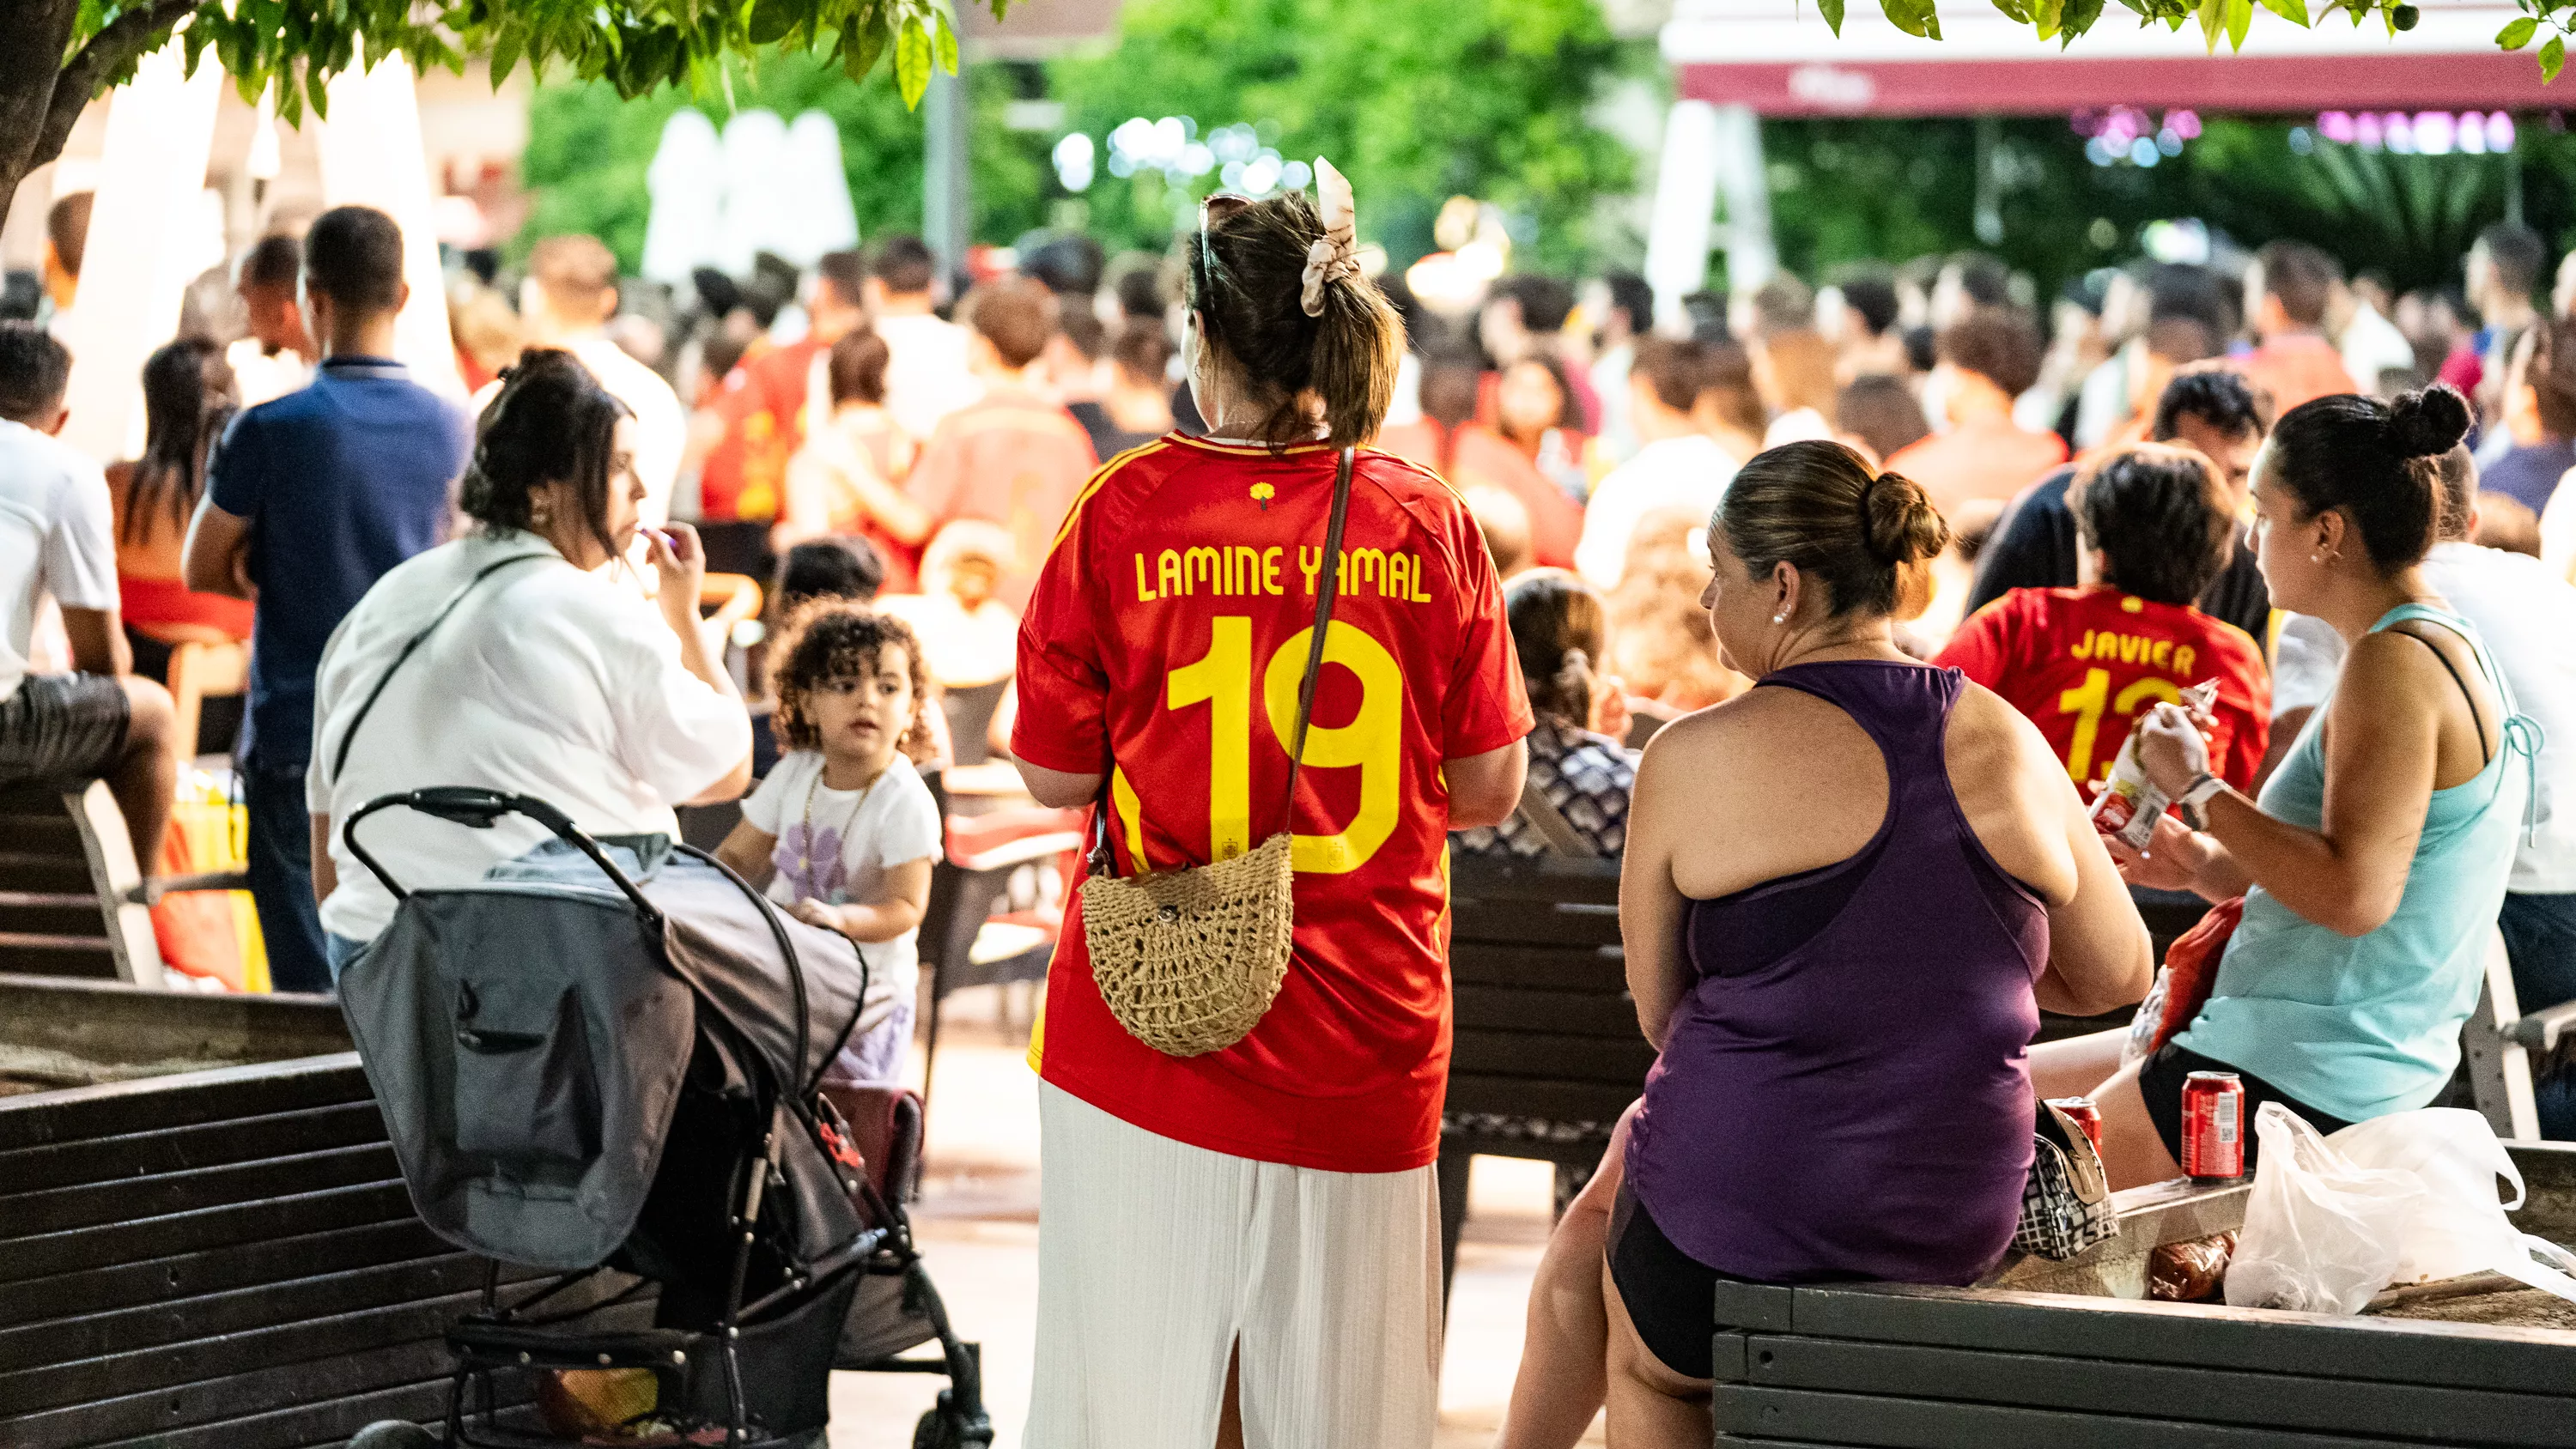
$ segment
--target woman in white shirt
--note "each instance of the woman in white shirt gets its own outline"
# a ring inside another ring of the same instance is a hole
[[[592,835],[678,834],[674,805],[735,798],[750,780],[750,729],[743,705],[698,625],[705,555],[686,524],[645,533],[660,589],[651,603],[596,568],[629,555],[646,489],[636,470],[632,415],[569,353],[528,351],[484,415],[459,507],[481,526],[388,572],[333,634],[319,668],[308,801],[313,818],[314,881],[334,974],[391,921],[396,902],[371,872],[354,866],[335,824],[378,796],[434,786],[470,786],[545,798]],[[395,878],[415,887],[463,886],[540,842],[543,828],[519,816],[480,830],[419,816],[371,824],[367,845]]]

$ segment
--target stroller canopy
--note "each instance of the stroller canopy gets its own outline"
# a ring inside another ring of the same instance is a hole
[[[683,1078],[703,1046],[764,1113],[808,1095],[844,1041],[893,1012],[893,982],[875,979],[852,941],[787,917],[713,859],[655,836],[594,841],[545,802],[472,789],[437,789],[375,800],[344,826],[352,851],[400,901],[394,922],[341,976],[340,997],[421,1218],[450,1242],[506,1261],[568,1271],[604,1262],[632,1232],[657,1172]],[[493,869],[473,887],[406,891],[364,852],[356,827],[370,815],[398,805],[476,827],[515,811],[545,823],[559,838]],[[795,1198],[829,1200],[828,1168],[798,1133],[778,1162]],[[848,1225],[815,1220],[807,1252],[827,1251]]]

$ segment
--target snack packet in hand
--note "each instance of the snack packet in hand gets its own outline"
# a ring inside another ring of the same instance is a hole
[[[2092,804],[2091,817],[2097,829],[2136,850],[2144,850],[2152,835],[2155,822],[2173,802],[2148,780],[2138,757],[2139,730],[2134,726],[2115,757],[2100,793]],[[2180,706],[2196,720],[2207,720],[2218,689],[2218,680],[2212,679],[2181,690]]]

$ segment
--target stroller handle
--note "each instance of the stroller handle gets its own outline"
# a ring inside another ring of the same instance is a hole
[[[403,807],[475,829],[491,829],[502,816],[516,814],[531,818],[587,856],[628,899],[651,930],[660,931],[664,915],[644,895],[638,886],[609,858],[601,846],[554,805],[532,796],[507,794],[477,787],[448,786],[427,788],[377,797],[354,812],[342,827],[342,839],[356,859],[381,882],[398,903],[411,895],[356,838],[356,826],[371,815],[390,808]]]

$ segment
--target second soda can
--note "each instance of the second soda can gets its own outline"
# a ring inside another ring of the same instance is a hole
[[[2185,1175],[2199,1181],[2224,1181],[2240,1177],[2244,1174],[2243,1087],[2238,1073],[2197,1071],[2188,1075],[2182,1093],[2181,1167]]]

